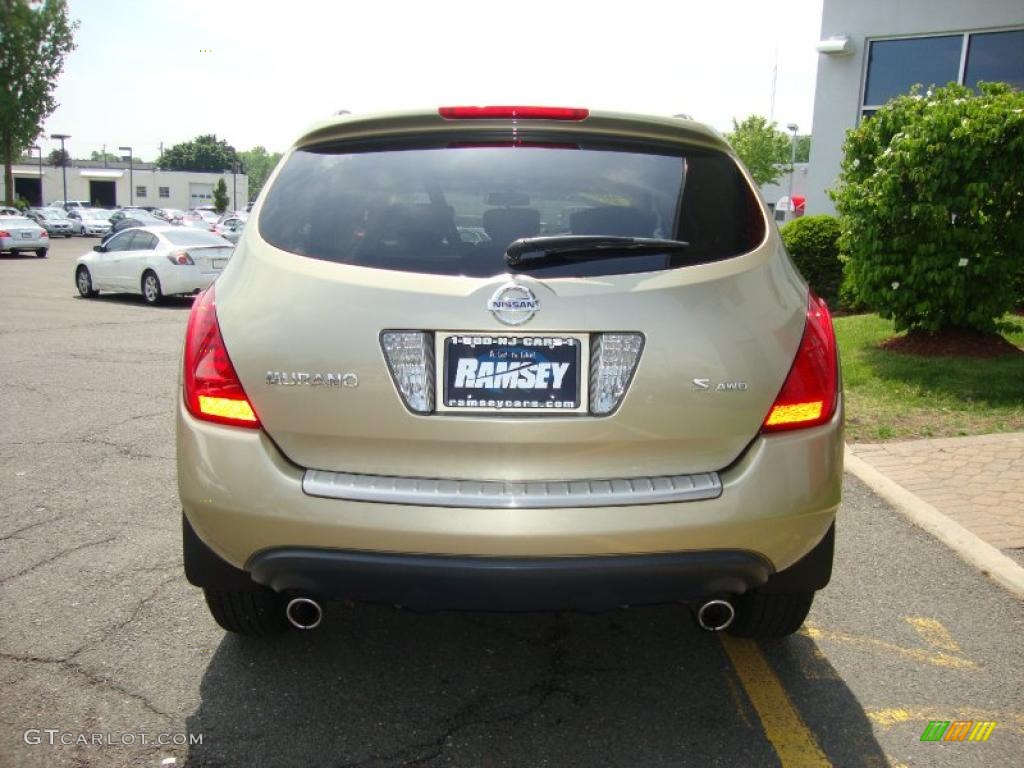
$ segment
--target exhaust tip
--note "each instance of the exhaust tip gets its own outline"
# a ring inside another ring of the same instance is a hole
[[[286,607],[286,616],[290,624],[300,630],[312,630],[319,626],[322,620],[322,608],[318,602],[308,597],[298,597],[290,600]]]
[[[726,629],[733,621],[735,617],[735,609],[729,601],[718,599],[706,601],[697,611],[697,622],[704,631],[717,632]]]

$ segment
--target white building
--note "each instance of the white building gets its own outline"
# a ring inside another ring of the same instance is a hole
[[[15,197],[23,197],[32,205],[44,205],[64,198],[64,185],[66,177],[67,200],[84,200],[106,208],[132,205],[186,209],[202,205],[213,205],[213,190],[218,180],[223,178],[227,189],[229,209],[243,209],[248,201],[248,179],[245,174],[188,172],[160,170],[152,163],[133,163],[130,169],[129,163],[75,160],[66,168],[55,167],[24,156],[13,166]]]
[[[807,184],[807,214],[835,212],[826,190],[835,185],[839,173],[846,130],[854,127],[890,99],[909,91],[914,84],[939,85],[955,82],[971,86],[980,81],[1002,81],[1024,90],[1024,2],[1020,0],[984,0],[980,2],[945,0],[824,0],[813,123],[813,135]]]

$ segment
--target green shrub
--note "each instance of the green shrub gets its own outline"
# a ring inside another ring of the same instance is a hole
[[[780,231],[785,246],[797,267],[816,294],[827,301],[830,306],[836,306],[843,277],[843,264],[839,257],[838,244],[840,233],[839,221],[834,217],[827,215],[815,215],[797,218],[784,225]]]
[[[848,256],[847,269],[854,294],[885,317],[894,319],[897,330],[920,328],[931,332],[951,327],[987,332],[997,329],[1001,317],[1015,304],[1014,278],[1024,254],[1024,95],[1004,84],[982,83],[978,92],[955,84],[921,93],[919,89],[892,101],[847,134],[839,186],[832,194],[841,217],[840,250]]]

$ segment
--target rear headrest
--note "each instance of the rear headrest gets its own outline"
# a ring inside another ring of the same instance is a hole
[[[494,208],[486,210],[483,214],[482,221],[483,228],[491,240],[502,246],[522,237],[529,237],[537,235],[540,230],[540,211],[532,208]]]
[[[629,237],[651,237],[657,220],[653,213],[626,206],[601,206],[577,211],[570,215],[570,228],[573,234],[607,235]]]

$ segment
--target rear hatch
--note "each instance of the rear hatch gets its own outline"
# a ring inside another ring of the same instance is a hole
[[[305,468],[372,474],[495,480],[553,480],[664,475],[719,470],[733,462],[758,433],[793,361],[806,321],[807,289],[789,263],[749,181],[719,137],[688,122],[593,115],[564,120],[445,119],[437,114],[378,120],[342,120],[308,136],[285,158],[254,214],[257,221],[217,286],[217,313],[228,353],[265,430],[290,460]]]

